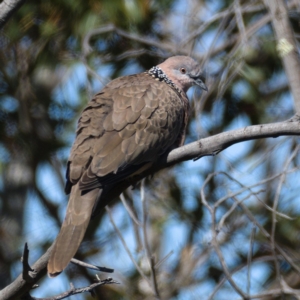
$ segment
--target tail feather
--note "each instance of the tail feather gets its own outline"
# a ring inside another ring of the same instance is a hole
[[[79,188],[79,183],[72,187],[72,188],[65,219],[61,228],[60,232],[57,237],[48,262],[48,275],[51,277],[55,277],[64,270],[77,251],[83,238],[90,220],[94,205],[101,192],[101,189],[95,189],[81,196],[81,192]]]

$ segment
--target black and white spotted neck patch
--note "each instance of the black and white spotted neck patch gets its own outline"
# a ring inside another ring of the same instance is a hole
[[[165,73],[164,73],[162,69],[157,66],[155,66],[146,72],[146,73],[150,75],[157,80],[166,82],[169,85],[175,89],[180,93],[181,93],[181,90],[175,85],[173,81],[169,79]]]

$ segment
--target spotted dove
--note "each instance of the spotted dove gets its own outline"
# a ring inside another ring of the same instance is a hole
[[[197,85],[206,90],[203,73],[199,64],[190,57],[182,56],[175,56],[143,73],[117,78],[105,86],[88,104],[78,122],[77,135],[68,161],[66,179],[66,193],[70,193],[66,216],[52,250],[48,264],[48,273],[50,277],[56,276],[67,266],[79,247],[91,218],[108,203],[108,199],[103,199],[106,190],[112,189],[119,183],[152,166],[162,155],[183,144],[189,111],[189,104],[186,92],[192,85]]]

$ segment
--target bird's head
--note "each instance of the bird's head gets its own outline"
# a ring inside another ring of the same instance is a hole
[[[162,63],[157,66],[166,74],[166,75],[177,87],[185,92],[192,86],[196,85],[207,92],[207,88],[205,84],[205,75],[200,66],[195,60],[190,57],[186,56],[174,56],[169,58]]]

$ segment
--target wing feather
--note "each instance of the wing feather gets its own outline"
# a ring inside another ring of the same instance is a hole
[[[100,187],[104,184],[113,184],[129,176],[145,165],[149,166],[167,151],[177,146],[185,126],[187,103],[187,99],[165,83],[157,81],[147,74],[143,73],[136,75],[122,77],[111,82],[98,94],[90,102],[82,114],[78,124],[77,136],[72,148],[68,166],[69,166],[67,175],[69,183],[74,184],[79,181],[79,186],[82,191]]]

